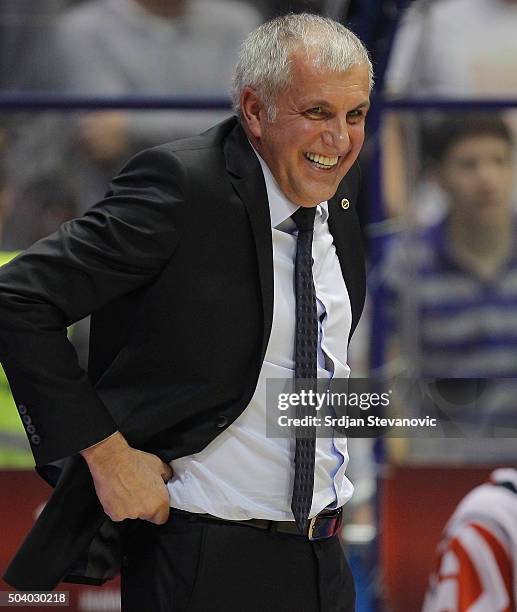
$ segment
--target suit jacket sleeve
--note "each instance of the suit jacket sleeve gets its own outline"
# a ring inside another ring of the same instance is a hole
[[[165,147],[157,147],[135,156],[114,180],[104,200],[90,209],[84,216],[66,223],[54,234],[40,241],[0,270],[0,356],[25,425],[37,465],[42,465],[73,454],[103,439],[118,428],[79,364],[75,351],[67,339],[67,326],[94,311],[111,300],[151,281],[170,258],[178,242],[185,206],[186,177],[181,162]]]

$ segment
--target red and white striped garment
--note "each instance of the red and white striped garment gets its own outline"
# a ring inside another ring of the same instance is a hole
[[[491,473],[490,482],[473,489],[460,503],[446,526],[442,539],[438,547],[435,568],[431,577],[422,612],[517,612],[517,469],[500,469]]]

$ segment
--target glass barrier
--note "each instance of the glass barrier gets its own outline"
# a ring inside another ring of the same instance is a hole
[[[88,109],[61,111],[52,110],[4,111],[0,117],[0,248],[6,250],[26,248],[36,240],[52,232],[64,221],[80,215],[103,196],[111,180],[133,154],[145,148],[203,131],[228,115],[229,110],[216,110],[223,107],[223,101],[213,103],[214,110],[183,109],[157,110],[146,105],[143,110],[109,107],[98,109],[90,99]],[[52,100],[39,98],[41,105],[53,105]],[[228,100],[224,100],[224,108],[229,109]],[[17,102],[10,100],[10,106],[15,107]]]
[[[380,372],[386,375],[427,379],[478,379],[484,382],[475,403],[464,406],[473,427],[456,439],[405,440],[395,445],[394,458],[412,463],[494,463],[516,461],[517,446],[515,438],[494,437],[494,427],[517,424],[514,400],[517,389],[517,251],[515,247],[517,188],[515,145],[517,133],[516,111],[510,103],[419,103],[392,103],[382,116],[381,181],[385,219],[377,227],[380,254],[371,272],[371,290],[383,323],[372,321],[373,334],[382,336],[381,351],[376,357]]]

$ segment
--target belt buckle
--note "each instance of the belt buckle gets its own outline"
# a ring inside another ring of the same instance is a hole
[[[310,519],[309,520],[308,531],[307,536],[310,541],[313,541],[313,533],[316,522],[318,515],[316,515],[316,516]]]
[[[307,534],[309,541],[316,541],[326,539],[335,535],[338,531],[341,525],[342,521],[342,509],[338,508],[334,516],[317,515],[309,520]],[[331,530],[327,532],[322,535],[318,535],[314,536],[314,533],[318,519],[332,521],[332,525]]]

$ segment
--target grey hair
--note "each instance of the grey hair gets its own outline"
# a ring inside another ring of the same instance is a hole
[[[234,111],[240,116],[240,98],[242,90],[247,86],[252,87],[258,94],[266,106],[269,121],[274,121],[276,114],[276,96],[291,83],[290,57],[293,52],[301,47],[308,54],[315,54],[322,66],[333,72],[344,72],[357,65],[364,65],[368,67],[370,91],[373,86],[373,69],[367,50],[357,36],[343,25],[331,19],[312,14],[303,13],[280,16],[263,24],[248,35],[241,45],[233,82],[232,98]]]

